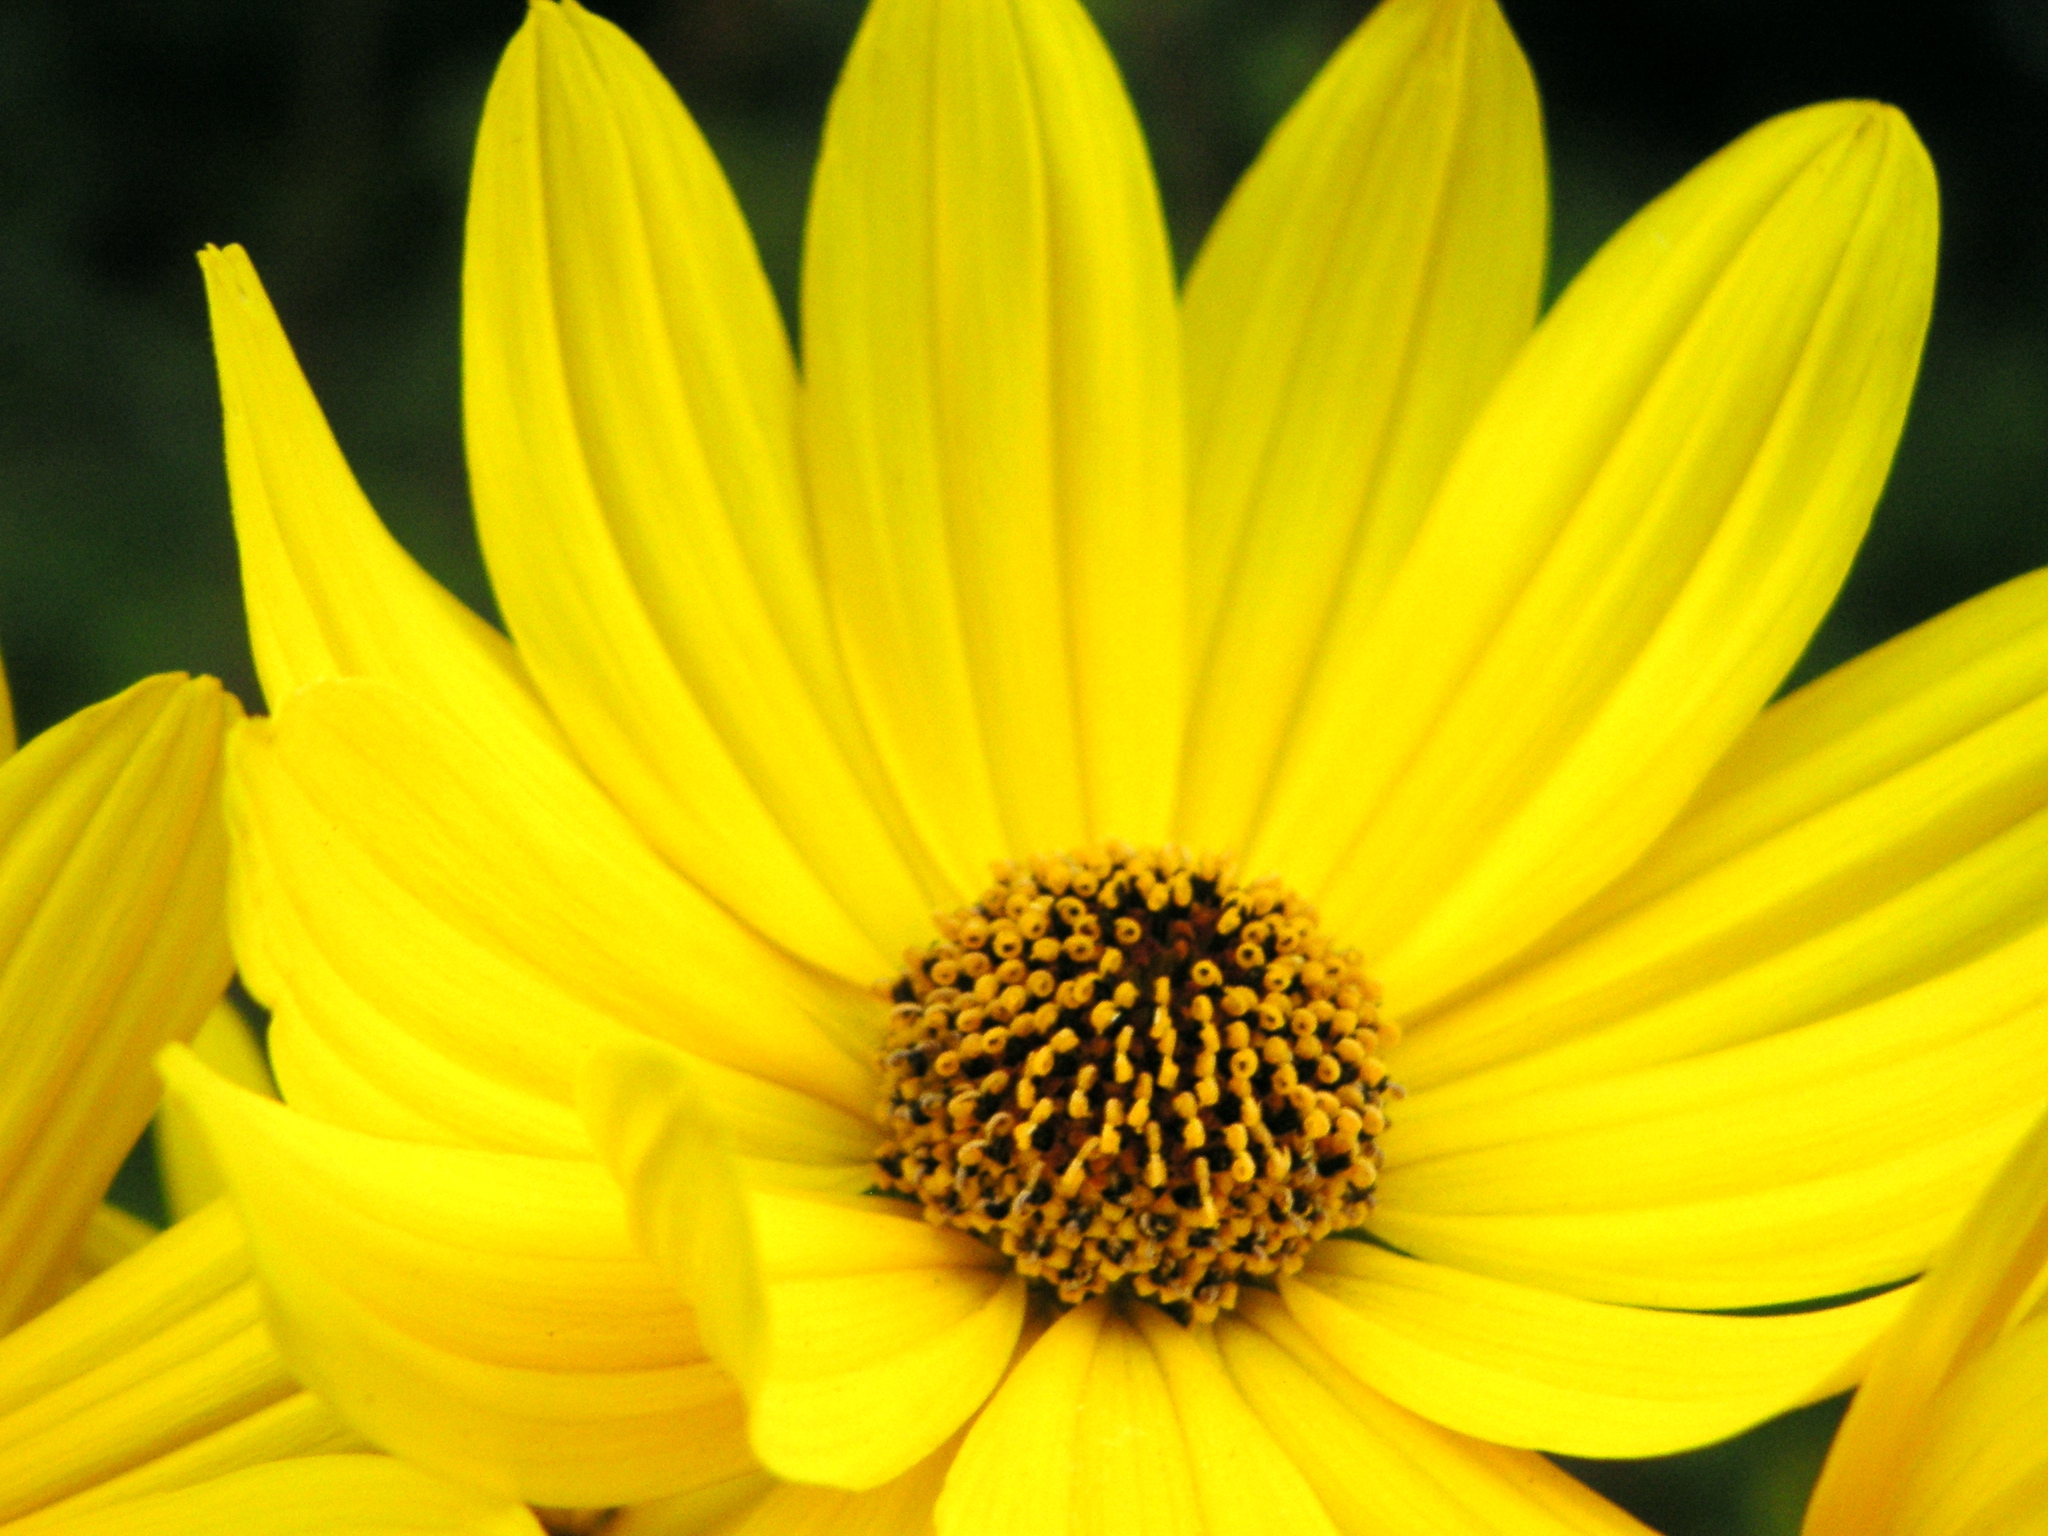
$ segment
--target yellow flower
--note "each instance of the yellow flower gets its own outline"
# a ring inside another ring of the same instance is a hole
[[[845,69],[816,173],[804,275],[801,379],[731,195],[690,120],[633,45],[576,5],[535,4],[490,92],[472,192],[465,285],[465,406],[478,522],[510,644],[437,589],[387,536],[353,482],[242,252],[206,256],[253,644],[273,714],[232,746],[233,927],[288,1109],[232,1090],[172,1053],[165,1072],[214,1134],[293,1366],[375,1444],[540,1505],[642,1507],[624,1529],[855,1522],[960,1532],[1124,1530],[1609,1530],[1628,1525],[1526,1449],[1637,1456],[1701,1443],[1848,1385],[1905,1292],[1794,1315],[1726,1315],[1911,1277],[2047,1098],[2048,578],[2012,582],[1768,708],[1848,568],[1897,441],[1931,298],[1936,196],[1925,153],[1896,111],[1844,102],[1766,122],[1638,215],[1535,325],[1546,203],[1534,86],[1490,0],[1387,0],[1278,129],[1176,295],[1142,141],[1109,59],[1073,0],[876,0]]]
[[[2021,1536],[2048,1530],[2048,1118],[2044,1118],[2013,1155],[1939,1257],[1897,1327],[1878,1351],[1832,1447],[1806,1514],[1803,1536],[1930,1536],[1969,1533]]]

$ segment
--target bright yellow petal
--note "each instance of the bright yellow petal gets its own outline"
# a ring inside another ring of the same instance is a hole
[[[1341,591],[1348,610],[1369,611],[1401,560],[1454,449],[1534,320],[1545,252],[1546,191],[1539,109],[1527,67],[1493,0],[1397,0],[1375,8],[1282,123],[1212,230],[1190,275],[1183,306],[1188,378],[1192,704],[1180,816],[1181,835],[1200,847],[1241,849]]]
[[[1906,407],[1931,298],[1936,210],[1932,169],[1902,116],[1872,103],[1837,103],[1788,115],[1757,128],[1638,215],[1589,266],[1538,329],[1473,429],[1383,600],[1358,623],[1339,613],[1249,863],[1282,870],[1319,902],[1331,927],[1364,947],[1398,1009],[1419,1009],[1507,959],[1624,870],[1667,824],[1780,682],[1833,597],[1877,497]]]
[[[1219,1359],[1208,1328],[1184,1329],[1147,1304],[1125,1315],[1096,1300],[1063,1315],[1028,1351],[969,1431],[939,1503],[937,1528],[945,1536],[1261,1536],[1271,1532],[1329,1533],[1336,1529],[1310,1487],[1238,1392]]]
[[[153,1126],[154,1145],[166,1203],[174,1222],[192,1214],[225,1192],[226,1184],[205,1143],[203,1132],[178,1103],[160,1105]],[[259,1043],[236,1007],[224,999],[215,1005],[190,1042],[194,1053],[211,1068],[244,1088],[276,1098],[276,1092]]]
[[[1932,1426],[1911,1454],[1890,1529],[1911,1536],[1991,1536],[2025,1530],[2048,1515],[2048,1331],[2048,1317],[2038,1317],[2010,1333],[1960,1371],[1932,1405]]]
[[[1440,1102],[1496,1100],[1760,1037],[1884,995],[1971,960],[2040,920],[2048,904],[2048,570],[2011,581],[1877,648],[1765,711],[1645,860],[1542,944],[1538,960],[1439,1012],[1406,1019],[1399,1074],[1409,1089],[1443,1087]]]
[[[2016,1332],[2030,1336],[2026,1344],[2007,1331],[2023,1309],[2038,1305],[2042,1278],[2048,1274],[2048,1117],[2043,1117],[2020,1143],[1934,1266],[1871,1368],[1836,1438],[1807,1512],[1805,1536],[1873,1536],[1892,1529],[1921,1531],[1922,1523],[1899,1518],[1907,1479],[1917,1479],[1916,1501],[1949,1499],[1963,1505],[1992,1501],[2012,1483],[2047,1463],[2038,1405],[2012,1422],[2023,1429],[2018,1445],[1993,1433],[2000,1415],[2034,1399],[2048,1376],[2038,1365],[2048,1340],[2038,1316]],[[1923,1468],[1915,1468],[1937,1432],[1944,1449]],[[1969,1464],[1980,1453],[1991,1459],[1973,1471]]]
[[[962,891],[978,890],[991,856],[1067,847],[1094,834],[1154,841],[1165,833],[1182,717],[1182,476],[1177,323],[1167,245],[1141,138],[1110,58],[1076,0],[878,0],[855,42],[828,118],[805,243],[803,427],[825,571],[856,691],[912,818]]]
[[[1491,1102],[1432,1105],[1429,1091],[1414,1095],[1391,1133],[1376,1232],[1426,1257],[1603,1299],[1662,1306],[1741,1307],[1830,1295],[1903,1278],[1922,1268],[2003,1157],[2048,1101],[2048,926],[1956,970],[1862,1008],[1781,1034],[1680,1061]]]
[[[374,1108],[377,1091],[444,1130],[438,1139],[587,1156],[587,1139],[570,1106],[576,1065],[590,1046],[644,1030],[866,1114],[870,1104],[871,1046],[847,1038],[859,1028],[879,1030],[882,1011],[874,999],[795,964],[712,904],[660,862],[590,782],[549,749],[506,737],[488,748],[390,686],[358,681],[322,684],[297,696],[272,725],[252,725],[236,738],[230,806],[238,859],[234,921],[245,977],[275,1012],[272,1053],[287,1098],[339,1119],[362,1110],[366,1129],[413,1134]]]
[[[866,1489],[891,1481],[933,1452],[980,1405],[1004,1370],[1023,1322],[1024,1282],[1003,1272],[1000,1255],[962,1233],[924,1223],[913,1206],[854,1194],[871,1176],[861,1164],[835,1181],[804,1177],[793,1164],[830,1171],[825,1158],[789,1156],[794,1147],[817,1142],[808,1123],[787,1113],[732,1122],[719,1115],[735,1098],[681,1052],[647,1043],[592,1055],[581,1096],[594,1140],[623,1187],[642,1241],[701,1310],[707,1346],[746,1384],[751,1442],[764,1464],[790,1480]]]
[[[735,1473],[747,1467],[737,1386],[706,1359],[688,1308],[630,1241],[617,1189],[595,1164],[384,1140],[318,1122],[228,1084],[176,1049],[162,1061],[168,1086],[204,1124],[245,1219],[280,1341],[296,1372],[372,1441],[460,1481],[539,1503],[598,1507],[670,1492],[707,1473]]]
[[[1824,1311],[1769,1317],[1742,1317],[1637,1309],[1585,1301],[1410,1259],[1361,1243],[1338,1240],[1320,1244],[1306,1269],[1280,1286],[1288,1309],[1307,1334],[1346,1370],[1406,1408],[1450,1429],[1505,1445],[1613,1458],[1663,1454],[1721,1439],[1777,1413],[1841,1390],[1856,1379],[1872,1339],[1897,1318],[1908,1290]]]
[[[291,1395],[296,1387],[263,1323],[239,1224],[223,1204],[183,1223],[0,1340],[0,1521],[10,1520],[127,1473],[140,1477],[213,1435],[225,1432]]]
[[[400,682],[485,736],[504,729],[553,734],[508,644],[422,571],[381,526],[346,465],[244,250],[234,246],[202,253],[221,385],[229,475],[253,653],[267,699],[277,709],[295,690],[327,676],[369,676]]]
[[[0,765],[0,1333],[57,1297],[68,1281],[82,1234],[121,1161],[149,1118],[159,1096],[149,1057],[164,1041],[189,1037],[226,984],[231,968],[224,920],[226,843],[220,812],[220,760],[224,726],[239,710],[212,679],[152,678],[55,726]]]
[[[1295,1462],[1344,1536],[1384,1536],[1388,1533],[1426,1532],[1433,1536],[1492,1536],[1509,1530],[1521,1536],[1645,1536],[1646,1528],[1534,1453],[1467,1438],[1409,1413],[1372,1390],[1318,1347],[1271,1294],[1249,1291],[1234,1314],[1219,1321],[1215,1332],[1222,1360],[1245,1400]]]
[[[542,1536],[532,1512],[516,1503],[482,1497],[387,1456],[343,1455],[303,1457],[250,1468],[174,1492],[162,1493],[38,1526],[38,1536],[204,1536],[232,1531],[238,1536],[495,1536]]]
[[[203,1483],[250,1467],[287,1458],[370,1450],[369,1443],[343,1423],[330,1407],[310,1392],[299,1391],[128,1471],[99,1482],[4,1527],[8,1536],[39,1536],[81,1514]]]
[[[605,1536],[933,1536],[933,1509],[958,1445],[950,1443],[897,1478],[874,1489],[857,1492],[754,1478],[740,1479],[692,1494],[620,1510],[605,1527]]]
[[[794,448],[794,371],[772,298],[736,205],[699,133],[650,61],[615,28],[575,5],[535,4],[504,58],[486,106],[472,186],[464,285],[464,398],[478,523],[498,600],[538,685],[590,768],[667,857],[713,896],[790,949],[864,984],[880,973],[944,888],[923,888],[870,794],[880,783],[837,666],[813,561]]]

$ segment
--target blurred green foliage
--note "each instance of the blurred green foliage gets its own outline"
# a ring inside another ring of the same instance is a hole
[[[495,53],[520,20],[517,0],[307,0],[285,7],[254,0],[5,0],[0,5],[0,637],[26,732],[155,670],[216,672],[252,705],[260,703],[242,634],[195,248],[211,240],[249,245],[365,487],[402,540],[462,597],[490,611],[465,504],[458,401],[457,284],[466,158]],[[1554,290],[1631,211],[1729,138],[1769,113],[1832,95],[1878,95],[1905,106],[1928,142],[1944,180],[1944,272],[1921,390],[1875,533],[1803,671],[1814,671],[2048,556],[2048,7],[2035,0],[1504,0],[1543,83],[1554,156]],[[1267,130],[1365,8],[1364,0],[1094,0],[1147,126],[1183,264]],[[859,13],[857,0],[623,0],[598,6],[648,45],[699,117],[739,192],[785,304],[793,293],[808,172],[828,90]],[[1824,1404],[1711,1450],[1648,1464],[1573,1467],[1671,1535],[1791,1533],[1838,1409]]]

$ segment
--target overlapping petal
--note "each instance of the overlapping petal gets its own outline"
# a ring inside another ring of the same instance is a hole
[[[249,1536],[416,1536],[543,1536],[531,1511],[516,1503],[480,1496],[392,1458],[366,1455],[315,1455],[253,1467],[183,1489],[151,1495],[114,1507],[58,1518],[36,1528],[40,1536],[210,1536],[229,1530]]]
[[[246,251],[232,246],[202,253],[222,397],[229,479],[252,647],[267,699],[277,709],[299,688],[329,677],[366,676],[403,683],[489,741],[501,733],[554,734],[509,644],[430,578],[383,528],[355,481],[300,370]]]
[[[1442,1103],[1476,1104],[1700,1053],[1817,1020],[1973,961],[2048,917],[2048,633],[2048,571],[2009,582],[1875,649],[1769,708],[1745,733],[1681,817],[1635,867],[1510,972],[1445,1007],[1409,1016],[1401,1063],[1404,1083]]]
[[[548,1505],[605,1506],[674,1491],[707,1466],[734,1473],[749,1467],[736,1384],[706,1357],[687,1306],[629,1240],[618,1190],[594,1163],[393,1141],[323,1124],[226,1083],[186,1053],[169,1052],[162,1063],[168,1086],[204,1124],[248,1227],[281,1345],[302,1377],[372,1441],[469,1485]]]
[[[1657,1305],[1739,1307],[1830,1295],[1905,1278],[1923,1266],[1980,1185],[2048,1099],[2048,927],[1917,986],[1809,1026],[1712,1053],[1493,1102],[1433,1106],[1418,1093],[1391,1147],[1380,1233],[1423,1255],[1598,1297]]]
[[[1453,451],[1534,321],[1546,241],[1545,177],[1538,106],[1528,69],[1493,0],[1398,0],[1377,6],[1282,122],[1213,228],[1189,277],[1183,305],[1188,401],[1191,709],[1179,833],[1200,847],[1242,849],[1339,602],[1354,624],[1375,605],[1401,561]]]
[[[1238,1394],[1210,1347],[1148,1305],[1123,1314],[1099,1299],[1064,1313],[1029,1349],[969,1431],[938,1504],[940,1536],[1049,1536],[1189,1532],[1209,1536],[1257,1536],[1268,1531],[1332,1532],[1331,1519],[1294,1465]]]
[[[1806,1513],[1805,1536],[1945,1536],[2035,1529],[2048,1491],[2048,1444],[2041,1432],[2048,1394],[2048,1117],[2022,1140],[1939,1259],[1872,1365],[1839,1431]]]
[[[464,399],[479,526],[497,597],[539,686],[588,766],[665,855],[712,896],[794,951],[864,984],[881,970],[939,890],[892,805],[841,677],[817,576],[794,450],[795,375],[777,312],[733,197],[687,113],[637,46],[573,3],[535,5],[502,62],[485,111],[472,185],[464,286]]]
[[[356,1443],[331,1414],[298,1391],[264,1324],[239,1222],[220,1204],[173,1228],[59,1303],[0,1340],[0,1522],[27,1521],[26,1530],[146,1493],[173,1489],[271,1457],[353,1447]]]
[[[765,1465],[790,1480],[868,1490],[893,1480],[930,1455],[975,1411],[1001,1376],[1022,1326],[1025,1288],[996,1252],[958,1231],[926,1224],[913,1206],[858,1194],[872,1176],[864,1164],[833,1155],[812,1108],[790,1096],[777,1105],[751,1094],[749,1105],[685,1054],[655,1043],[594,1054],[581,1095],[593,1139],[621,1182],[642,1242],[699,1308],[707,1344],[747,1387],[750,1440]]]
[[[587,1156],[587,1142],[570,1106],[576,1066],[590,1045],[641,1030],[864,1111],[870,1065],[857,1033],[880,1019],[872,999],[794,964],[676,877],[575,767],[542,744],[503,739],[488,751],[445,718],[387,684],[347,680],[306,689],[270,724],[252,725],[238,737],[231,811],[239,862],[233,914],[245,977],[276,1013],[271,1049],[287,1099],[335,1119],[388,1133]]]
[[[909,815],[960,891],[979,890],[990,857],[1066,847],[1099,835],[1153,841],[1166,831],[1182,715],[1183,514],[1178,329],[1165,233],[1138,129],[1107,53],[1076,0],[880,0],[869,10],[834,97],[815,180],[805,251],[803,440],[824,571],[853,684]]]
[[[1499,1444],[1595,1456],[1647,1456],[1683,1449],[1727,1436],[1772,1415],[1842,1390],[1856,1380],[1874,1338],[1896,1319],[1910,1292],[1893,1292],[1829,1310],[1767,1317],[1738,1317],[1603,1305],[1412,1259],[1364,1243],[1333,1241],[1317,1247],[1307,1268],[1280,1286],[1289,1311],[1306,1333],[1342,1367],[1391,1399],[1440,1425]]]
[[[219,808],[223,729],[239,711],[213,680],[167,675],[149,679],[54,726],[0,766],[0,1333],[55,1299],[67,1284],[82,1235],[118,1166],[155,1108],[158,1091],[148,1058],[164,1041],[190,1037],[226,984],[231,968],[223,910],[227,843]]]
[[[1251,854],[1253,866],[1280,868],[1318,897],[1327,920],[1364,947],[1399,1008],[1420,1008],[1508,958],[1617,876],[1666,825],[1782,679],[1831,599],[1870,514],[1902,421],[1931,297],[1936,197],[1924,150],[1895,111],[1851,102],[1795,112],[1755,129],[1636,217],[1593,261],[1543,323],[1473,428],[1399,571],[1363,620],[1339,613]]]
[[[1337,1362],[1269,1294],[1253,1293],[1215,1329],[1219,1357],[1248,1404],[1301,1470],[1339,1530],[1350,1536],[1377,1536],[1390,1531],[1430,1532],[1435,1536],[1492,1536],[1505,1530],[1537,1536],[1641,1536],[1646,1528],[1535,1454],[1470,1439],[1417,1416],[1380,1396]]]

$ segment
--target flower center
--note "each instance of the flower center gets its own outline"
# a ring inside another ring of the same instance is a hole
[[[1377,1018],[1378,987],[1319,931],[1312,908],[1273,879],[1240,884],[1216,857],[1116,844],[996,866],[994,883],[972,907],[936,917],[940,940],[906,956],[882,1053],[884,1144],[876,1155],[885,1187],[918,1196],[929,1220],[979,1233],[1072,1305],[1120,1283],[1201,1322],[1236,1304],[1239,1277],[1294,1272],[1313,1242],[1366,1219],[1378,1167],[1383,1097],[1396,1093],[1373,1049],[1392,1029]]]

